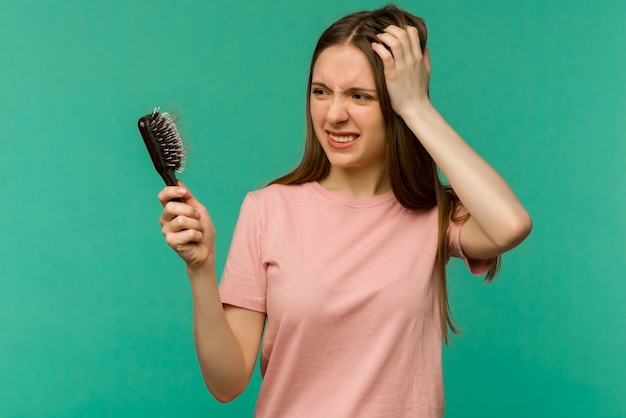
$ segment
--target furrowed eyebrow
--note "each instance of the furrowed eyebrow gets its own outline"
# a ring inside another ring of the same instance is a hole
[[[328,87],[323,83],[318,82],[314,81],[311,83],[311,87],[318,87],[326,89],[328,89]]]
[[[375,96],[376,95],[376,91],[375,89],[371,89],[358,87],[354,87],[347,90],[347,92],[352,93],[359,93],[363,92],[364,93],[368,93]]]
[[[353,87],[348,89],[346,92],[349,93],[361,92],[368,93],[374,95],[377,93],[376,89],[373,89],[361,87]],[[312,87],[316,87],[331,90],[330,88],[323,83],[315,81],[312,81],[311,86]]]

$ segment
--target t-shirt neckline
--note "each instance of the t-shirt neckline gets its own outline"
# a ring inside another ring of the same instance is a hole
[[[326,199],[342,205],[357,208],[366,208],[376,206],[394,199],[396,198],[392,190],[390,190],[382,194],[367,198],[355,198],[336,193],[329,190],[320,185],[317,181],[314,181],[306,184],[321,196]]]

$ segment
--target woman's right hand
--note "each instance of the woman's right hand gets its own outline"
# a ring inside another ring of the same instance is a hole
[[[167,186],[157,195],[164,209],[159,220],[166,242],[186,263],[189,268],[197,268],[207,262],[214,264],[215,260],[215,228],[207,210],[179,180],[178,186]],[[182,200],[182,202],[172,200],[177,198]]]

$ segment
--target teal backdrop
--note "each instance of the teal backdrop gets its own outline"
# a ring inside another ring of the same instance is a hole
[[[183,264],[164,243],[157,220],[161,210],[156,195],[163,183],[154,171],[136,127],[137,118],[156,106],[182,114],[180,125],[190,151],[184,181],[208,207],[217,227],[218,271],[222,268],[243,195],[293,167],[302,152],[305,88],[310,55],[319,33],[337,18],[349,12],[377,7],[384,3],[369,0],[261,1],[0,1],[0,103],[2,158],[0,165],[0,417],[250,417],[261,380],[257,371],[247,391],[231,404],[220,405],[206,391],[196,363],[192,336],[190,292]],[[625,1],[403,1],[398,4],[427,19],[433,70],[430,96],[437,107],[466,140],[503,174],[532,213],[535,228],[526,243],[505,257],[501,275],[493,285],[484,285],[455,261],[449,266],[452,308],[465,333],[444,350],[447,417],[626,417],[626,268],[625,131],[626,113]]]

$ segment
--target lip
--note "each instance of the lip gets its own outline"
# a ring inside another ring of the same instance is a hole
[[[341,132],[325,131],[327,142],[331,148],[335,149],[340,150],[346,149],[354,145],[360,139],[360,135],[350,132]],[[334,141],[330,137],[330,135],[337,136],[357,136],[353,141],[343,143]]]

